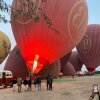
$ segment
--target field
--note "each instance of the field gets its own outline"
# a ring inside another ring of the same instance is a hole
[[[45,79],[42,83],[42,90],[38,92],[36,88],[35,88],[33,84],[32,91],[33,92],[24,92],[24,87],[23,85],[22,92],[23,93],[17,93],[17,86],[16,88],[16,92],[14,93],[13,94],[12,88],[7,87],[9,88],[3,89],[1,86],[0,91],[0,100],[88,100],[88,99],[91,94],[92,88],[95,83],[99,85],[100,87],[100,76],[87,76],[83,77],[77,77],[74,79],[70,77],[66,77],[57,79],[54,80],[53,85],[53,90],[51,91],[47,91],[46,88],[46,83]],[[94,99],[94,100],[98,100],[98,99],[97,95]]]

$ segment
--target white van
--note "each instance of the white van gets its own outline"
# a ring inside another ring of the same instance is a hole
[[[1,70],[0,73],[0,86],[5,86],[3,87],[10,86],[11,81],[13,78],[12,72],[7,70]]]

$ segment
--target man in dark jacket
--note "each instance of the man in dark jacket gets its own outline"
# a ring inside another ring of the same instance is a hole
[[[51,77],[48,73],[47,80],[47,90],[52,90],[52,84],[53,80],[52,75]]]
[[[54,77],[50,76],[49,88],[49,90],[53,90],[52,89],[53,78]]]
[[[28,86],[28,91],[32,91],[32,79],[30,75],[27,80]]]
[[[27,86],[28,88],[28,83],[26,77],[23,81],[23,83],[25,87],[25,93],[28,89]]]

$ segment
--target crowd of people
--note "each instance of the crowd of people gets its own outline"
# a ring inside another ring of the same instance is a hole
[[[11,85],[13,89],[13,92],[17,92],[17,90],[19,94],[20,93],[22,92],[22,85],[23,83],[25,92],[30,91],[32,91],[32,84],[34,84],[34,85],[38,92],[39,91],[41,90],[41,84],[42,80],[41,82],[42,78],[39,74],[39,76],[35,76],[33,80],[32,77],[32,76],[27,77],[23,79],[19,76],[17,79],[15,78],[12,80]],[[52,76],[48,74],[47,79],[46,77],[47,90],[52,90],[53,77]],[[18,88],[16,91],[16,87],[18,87]]]

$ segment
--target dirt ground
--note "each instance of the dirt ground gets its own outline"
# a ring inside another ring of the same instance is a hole
[[[35,88],[33,84],[32,91],[33,92],[24,92],[24,87],[23,85],[22,93],[17,93],[17,86],[16,88],[16,92],[14,93],[13,94],[12,88],[7,87],[9,88],[3,89],[1,86],[0,91],[0,100],[88,100],[88,99],[91,94],[92,88],[95,83],[99,85],[100,87],[100,76],[87,76],[83,77],[77,77],[74,79],[73,79],[70,77],[65,78],[65,77],[63,78],[54,80],[53,86],[53,90],[51,91],[47,91],[46,88],[46,81],[43,81],[42,84],[42,90],[38,92],[36,88]],[[98,100],[98,99],[97,95],[94,99],[94,100]]]

